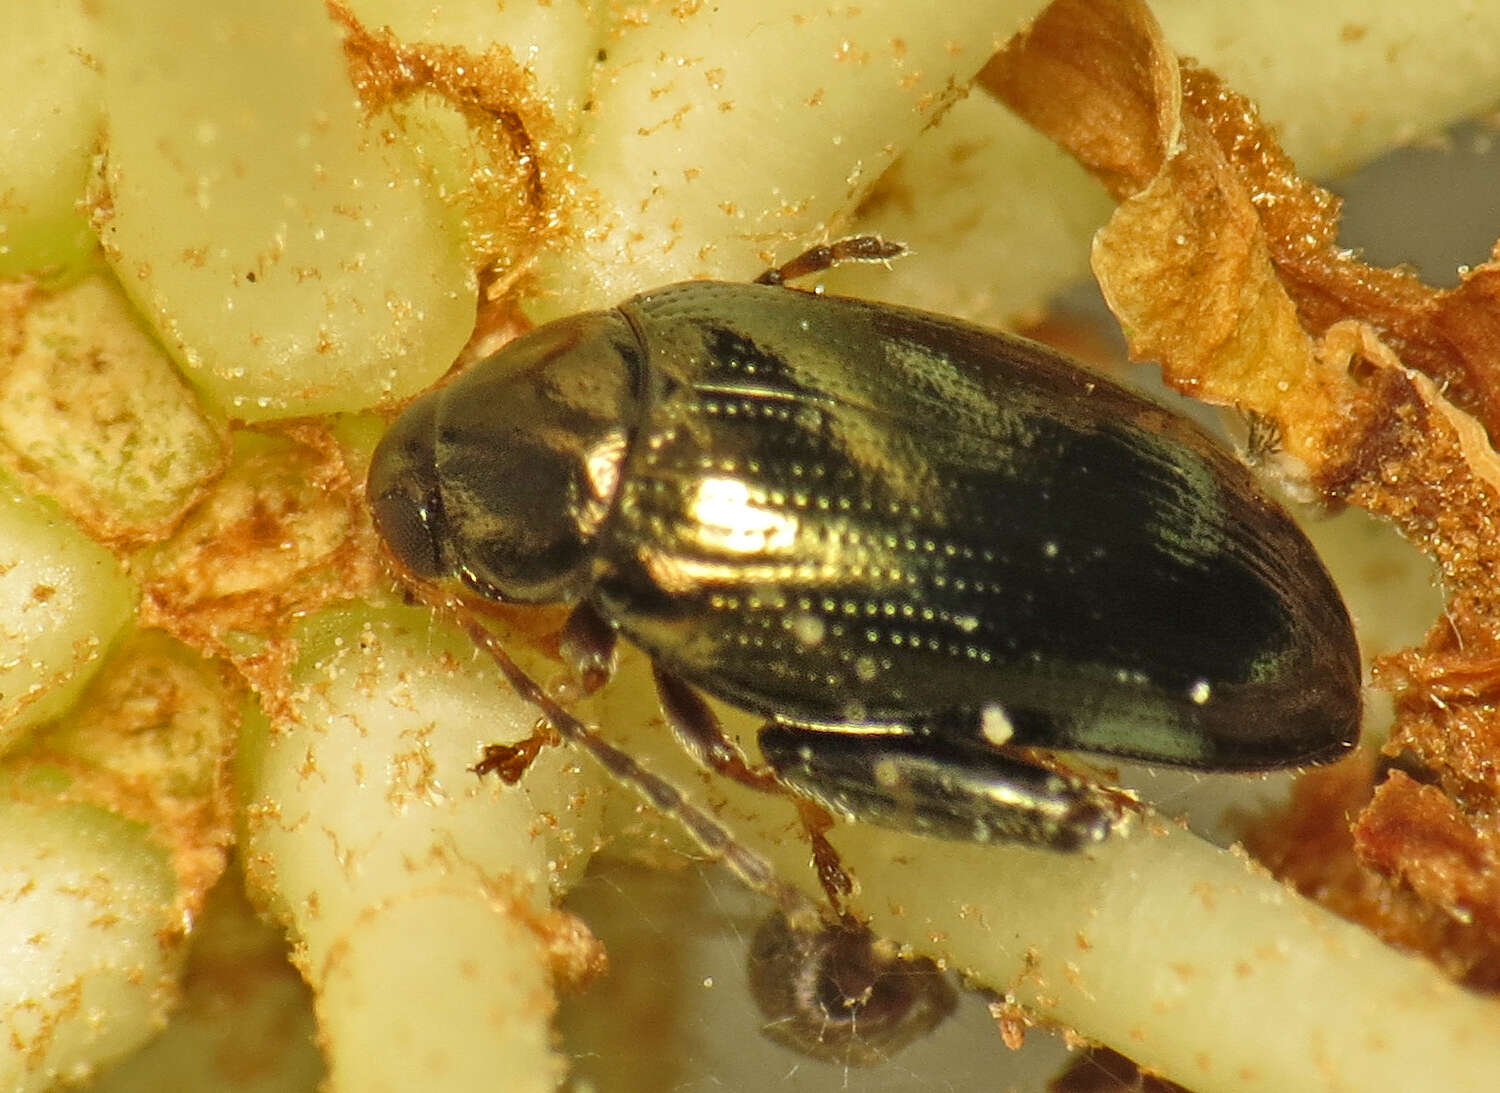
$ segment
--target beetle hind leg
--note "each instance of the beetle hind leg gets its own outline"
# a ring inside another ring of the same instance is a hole
[[[789,281],[823,272],[839,264],[849,262],[886,262],[907,252],[904,245],[888,241],[876,236],[855,236],[812,247],[781,266],[766,271],[756,278],[755,284],[782,285]]]
[[[765,759],[782,783],[843,817],[927,836],[982,843],[1007,842],[1065,851],[1079,850],[1105,838],[1121,816],[1119,796],[1085,781],[1044,769],[1008,751],[923,732],[917,727],[770,724],[762,728],[759,739]]]
[[[680,679],[653,665],[660,704],[665,718],[679,743],[700,765],[757,791],[789,796],[796,806],[801,824],[810,845],[813,864],[825,893],[836,912],[844,914],[845,899],[853,892],[853,883],[825,832],[833,826],[833,817],[817,802],[804,794],[787,794],[788,787],[770,770],[752,765],[736,742],[724,733],[717,717],[699,693]]]

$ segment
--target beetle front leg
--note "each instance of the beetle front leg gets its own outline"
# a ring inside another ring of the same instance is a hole
[[[559,636],[559,654],[574,673],[584,694],[592,694],[609,681],[615,668],[616,632],[589,604],[583,603],[571,612]],[[495,774],[507,784],[516,784],[543,748],[557,744],[560,740],[555,729],[543,718],[530,735],[514,744],[492,744],[485,747],[482,759],[469,770],[479,775]]]
[[[835,813],[850,819],[929,836],[976,842],[1010,842],[1062,851],[1076,850],[1105,838],[1122,813],[1119,796],[1080,779],[1051,772],[997,748],[975,746],[922,732],[920,726],[812,725],[772,722],[761,729],[759,740],[762,752],[779,781]]]
[[[652,664],[663,715],[681,746],[701,765],[740,784],[761,792],[789,796],[796,806],[803,829],[811,848],[813,863],[821,884],[833,908],[842,918],[846,899],[853,892],[853,883],[826,834],[833,824],[833,817],[820,805],[802,794],[788,794],[787,788],[771,771],[751,765],[739,745],[724,732],[718,718],[699,693],[690,686]]]
[[[562,740],[548,721],[541,719],[531,734],[513,744],[490,744],[485,746],[480,760],[468,770],[482,777],[488,774],[496,774],[506,785],[514,785],[518,783],[543,748],[559,744]]]
[[[617,632],[592,605],[586,602],[580,604],[571,611],[559,637],[559,652],[565,663],[572,668],[586,694],[593,694],[612,677],[616,664]]]

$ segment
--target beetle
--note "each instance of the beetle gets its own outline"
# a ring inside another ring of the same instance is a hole
[[[1298,527],[1240,463],[1197,425],[1037,344],[950,318],[780,284],[842,258],[890,257],[895,246],[866,238],[812,251],[754,283],[687,281],[539,327],[407,408],[375,451],[367,487],[377,528],[396,558],[420,580],[454,582],[487,601],[574,604],[564,643],[586,674],[607,675],[612,637],[621,634],[652,657],[669,721],[699,758],[755,784],[784,787],[846,818],[950,839],[1017,842],[1067,851],[1103,839],[1119,814],[1108,789],[1049,767],[1032,749],[1083,753],[1206,770],[1259,770],[1329,761],[1353,747],[1360,722],[1360,659],[1349,615],[1326,569]],[[716,726],[700,693],[765,718],[757,740],[770,774],[752,773]]]

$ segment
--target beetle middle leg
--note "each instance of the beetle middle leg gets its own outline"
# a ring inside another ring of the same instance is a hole
[[[801,794],[793,793],[769,770],[751,765],[739,745],[724,732],[716,715],[699,693],[690,686],[652,664],[662,711],[678,742],[701,765],[752,789],[788,797],[795,804],[802,827],[811,847],[813,863],[821,885],[835,911],[844,916],[845,902],[853,890],[853,883],[826,833],[834,824],[833,816],[819,804]]]

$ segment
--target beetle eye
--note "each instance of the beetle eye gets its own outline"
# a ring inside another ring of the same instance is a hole
[[[419,495],[403,485],[395,485],[372,501],[372,514],[378,531],[398,560],[419,578],[434,579],[445,575],[446,571],[440,548],[441,528],[443,517],[441,502],[434,489]]]
[[[446,560],[443,545],[448,537],[448,520],[438,482],[435,451],[437,398],[431,394],[414,402],[383,437],[372,457],[366,488],[376,529],[396,558],[416,577],[430,580],[450,575],[453,566]]]

